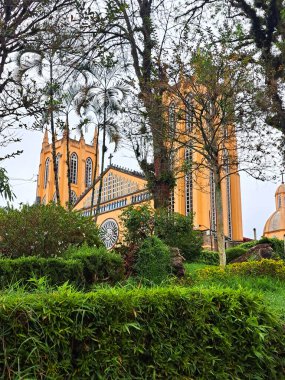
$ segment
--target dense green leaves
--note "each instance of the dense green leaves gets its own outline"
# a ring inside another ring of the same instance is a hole
[[[61,289],[45,294],[2,294],[0,301],[0,316],[2,348],[0,352],[0,370],[3,378],[89,379],[211,379],[280,379],[282,375],[284,333],[279,323],[255,297],[243,291],[194,291],[184,288],[136,289],[129,292],[123,289],[105,290],[87,294],[77,293],[65,285]]]
[[[91,218],[87,218],[82,216],[78,213],[66,211],[64,208],[52,204],[46,206],[42,205],[24,206],[19,210],[13,209],[0,209],[0,234],[1,238],[0,247],[0,253],[5,256],[13,258],[23,256],[39,256],[48,257],[61,255],[70,245],[81,246],[84,242],[91,246],[100,246],[100,241],[97,228]]]
[[[49,285],[60,285],[66,282],[78,287],[88,288],[94,284],[103,282],[114,283],[123,279],[124,271],[123,260],[119,255],[108,251],[102,247],[98,249],[84,246],[80,249],[69,250],[66,254],[66,258],[56,257],[50,257],[46,258],[38,257],[24,257],[12,259],[0,258],[0,288],[2,289],[17,282],[26,287],[32,285],[30,278],[38,278],[45,277]]]
[[[145,239],[145,240],[138,251],[136,260],[135,269],[139,278],[143,281],[147,281],[152,283],[159,284],[167,279],[171,274],[171,258],[170,251],[166,244],[161,241],[160,239],[155,236],[153,236]]]
[[[122,213],[121,218],[124,228],[124,238],[127,243],[138,244],[142,243],[144,239],[154,234],[157,236],[169,246],[179,248],[185,258],[190,261],[194,261],[200,254],[202,247],[202,237],[199,231],[193,230],[193,215],[185,216],[178,213],[169,213],[165,210],[161,209],[155,211],[148,205],[146,204],[138,207],[131,206],[125,209]]]

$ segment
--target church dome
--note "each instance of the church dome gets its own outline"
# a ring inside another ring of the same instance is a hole
[[[277,189],[275,195],[275,197],[276,211],[270,216],[265,225],[263,235],[269,237],[276,237],[280,239],[283,239],[285,232],[285,185],[283,182]]]

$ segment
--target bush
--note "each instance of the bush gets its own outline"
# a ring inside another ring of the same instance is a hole
[[[29,285],[29,280],[33,277],[39,278],[45,276],[50,285],[59,285],[68,282],[75,286],[88,287],[97,282],[105,282],[114,283],[123,279],[124,269],[122,258],[118,255],[107,251],[104,247],[98,249],[84,247],[79,250],[68,253],[69,258],[49,258],[25,257],[14,259],[0,259],[0,286],[2,289],[14,283],[19,282],[24,285]]]
[[[200,254],[202,250],[202,246],[203,240],[200,231],[193,230],[193,215],[185,216],[178,213],[170,213],[170,215],[167,211],[161,210],[155,213],[155,234],[169,246],[179,248],[181,253],[187,261],[195,261]]]
[[[200,263],[211,265],[219,265],[219,253],[214,251],[204,250],[202,250],[202,251],[198,257],[195,261],[195,262]]]
[[[239,246],[235,246],[237,247],[233,247],[226,249],[226,255],[227,263],[228,263],[244,254],[248,251],[248,249],[242,248]]]
[[[201,278],[217,278],[227,276],[239,275],[244,276],[269,276],[283,280],[285,279],[285,266],[284,262],[280,260],[280,261],[264,259],[260,261],[254,261],[238,263],[233,264],[224,268],[226,269],[218,268],[207,268],[199,270],[198,273]]]
[[[253,241],[248,241],[244,243],[242,243],[236,246],[237,247],[242,248],[248,250],[253,247],[257,245],[258,244],[258,240],[251,240]]]
[[[167,279],[171,273],[171,257],[169,248],[158,238],[156,236],[152,236],[144,240],[138,251],[137,256],[135,264],[135,269],[139,278],[146,280],[152,283],[158,284]]]
[[[86,283],[90,284],[98,282],[109,282],[114,283],[120,281],[124,278],[124,265],[122,257],[118,254],[111,251],[107,251],[105,247],[95,248],[93,247],[83,246],[79,249],[73,248],[69,249],[65,254],[66,257],[70,259],[80,261],[83,266],[83,275]]]
[[[145,239],[153,234],[154,230],[154,211],[149,204],[142,204],[144,205],[134,207],[132,205],[124,209],[120,215],[120,219],[123,224],[124,239],[127,244],[138,244],[142,243]]]
[[[157,289],[138,289],[127,291],[123,289],[103,290],[87,294],[75,292],[65,285],[60,290],[44,294],[2,294],[0,298],[0,321],[2,328],[0,359],[0,369],[3,378],[48,379],[107,379],[112,380],[175,379],[282,379],[284,374],[282,365],[284,358],[284,331],[281,325],[255,296],[241,290],[204,290],[194,291],[187,288]]]
[[[131,206],[125,209],[120,217],[124,227],[124,239],[129,244],[141,244],[145,238],[149,237],[155,234],[157,236],[169,246],[172,247],[179,248],[180,251],[185,258],[190,261],[194,261],[200,253],[202,249],[202,244],[203,240],[200,232],[193,230],[193,219],[192,215],[184,216],[178,213],[173,213],[169,214],[166,210],[158,210],[154,211],[149,205],[143,205],[138,207]]]
[[[82,216],[78,213],[67,211],[63,208],[53,204],[46,205],[23,206],[20,210],[12,209],[1,209],[0,214],[0,234],[1,238],[0,247],[0,253],[5,256],[13,258],[24,256],[36,256],[49,257],[61,255],[67,248],[70,245],[80,246],[85,243],[91,246],[100,246],[100,241],[97,227],[91,218],[87,218]]]

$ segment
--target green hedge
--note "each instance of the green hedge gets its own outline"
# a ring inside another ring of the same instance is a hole
[[[210,265],[219,265],[219,253],[215,251],[203,250],[202,251],[197,258],[197,260],[195,260],[195,262]]]
[[[226,255],[227,263],[229,263],[233,260],[239,257],[244,254],[249,250],[245,248],[241,248],[240,246],[235,246],[237,247],[233,247],[226,249]]]
[[[270,259],[262,259],[264,260],[238,263],[235,263],[225,267],[225,269],[218,267],[209,267],[198,270],[198,276],[202,278],[208,279],[213,278],[221,278],[221,277],[237,275],[242,276],[269,276],[283,280],[285,279],[285,266],[284,261],[280,260],[279,261]]]
[[[60,285],[67,281],[71,284],[82,287],[87,287],[97,282],[103,282],[105,281],[113,283],[123,279],[124,270],[123,261],[121,257],[115,253],[107,252],[105,248],[88,248],[84,247],[69,254],[70,258],[52,258],[28,257],[24,257],[16,259],[12,259],[0,258],[0,286],[2,289],[16,282],[27,285],[29,284],[29,280],[33,277],[39,278],[45,276],[50,285]]]
[[[0,354],[0,370],[3,378],[48,379],[175,379],[281,379],[284,374],[282,364],[284,357],[284,330],[280,324],[255,296],[240,290],[214,290],[192,291],[186,288],[175,288],[137,289],[128,291],[124,289],[102,290],[95,293],[78,293],[65,286],[57,291],[46,294],[2,294],[0,298],[1,347]]]

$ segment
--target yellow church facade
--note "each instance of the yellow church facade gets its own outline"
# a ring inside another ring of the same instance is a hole
[[[147,181],[142,173],[124,168],[116,164],[110,163],[103,173],[103,187],[100,208],[97,223],[101,228],[103,240],[108,248],[112,248],[121,238],[121,229],[119,217],[123,209],[131,205],[138,205],[148,201],[152,204],[151,195],[147,187]],[[210,173],[205,173],[194,180],[191,172],[178,176],[173,194],[169,202],[169,210],[184,215],[194,214],[194,228],[203,231],[204,239],[204,245],[211,249],[216,249],[215,228],[216,213],[214,188]],[[94,144],[87,144],[83,136],[78,141],[70,138],[69,155],[73,209],[85,216],[94,216],[96,210],[99,187],[99,177],[95,184],[95,197],[94,206],[91,210],[91,201],[93,174],[94,165],[99,161],[98,153]],[[228,245],[243,240],[241,204],[240,177],[237,172],[223,179],[222,191],[224,214],[225,237]],[[47,132],[45,134],[42,145],[38,178],[37,193],[37,203],[46,204],[56,200],[52,159],[52,147],[48,139]],[[68,180],[67,176],[66,135],[56,141],[56,149],[61,205],[66,206],[68,202]],[[188,148],[180,148],[176,154],[175,165],[179,167],[190,158]],[[96,173],[100,173],[98,165]]]

